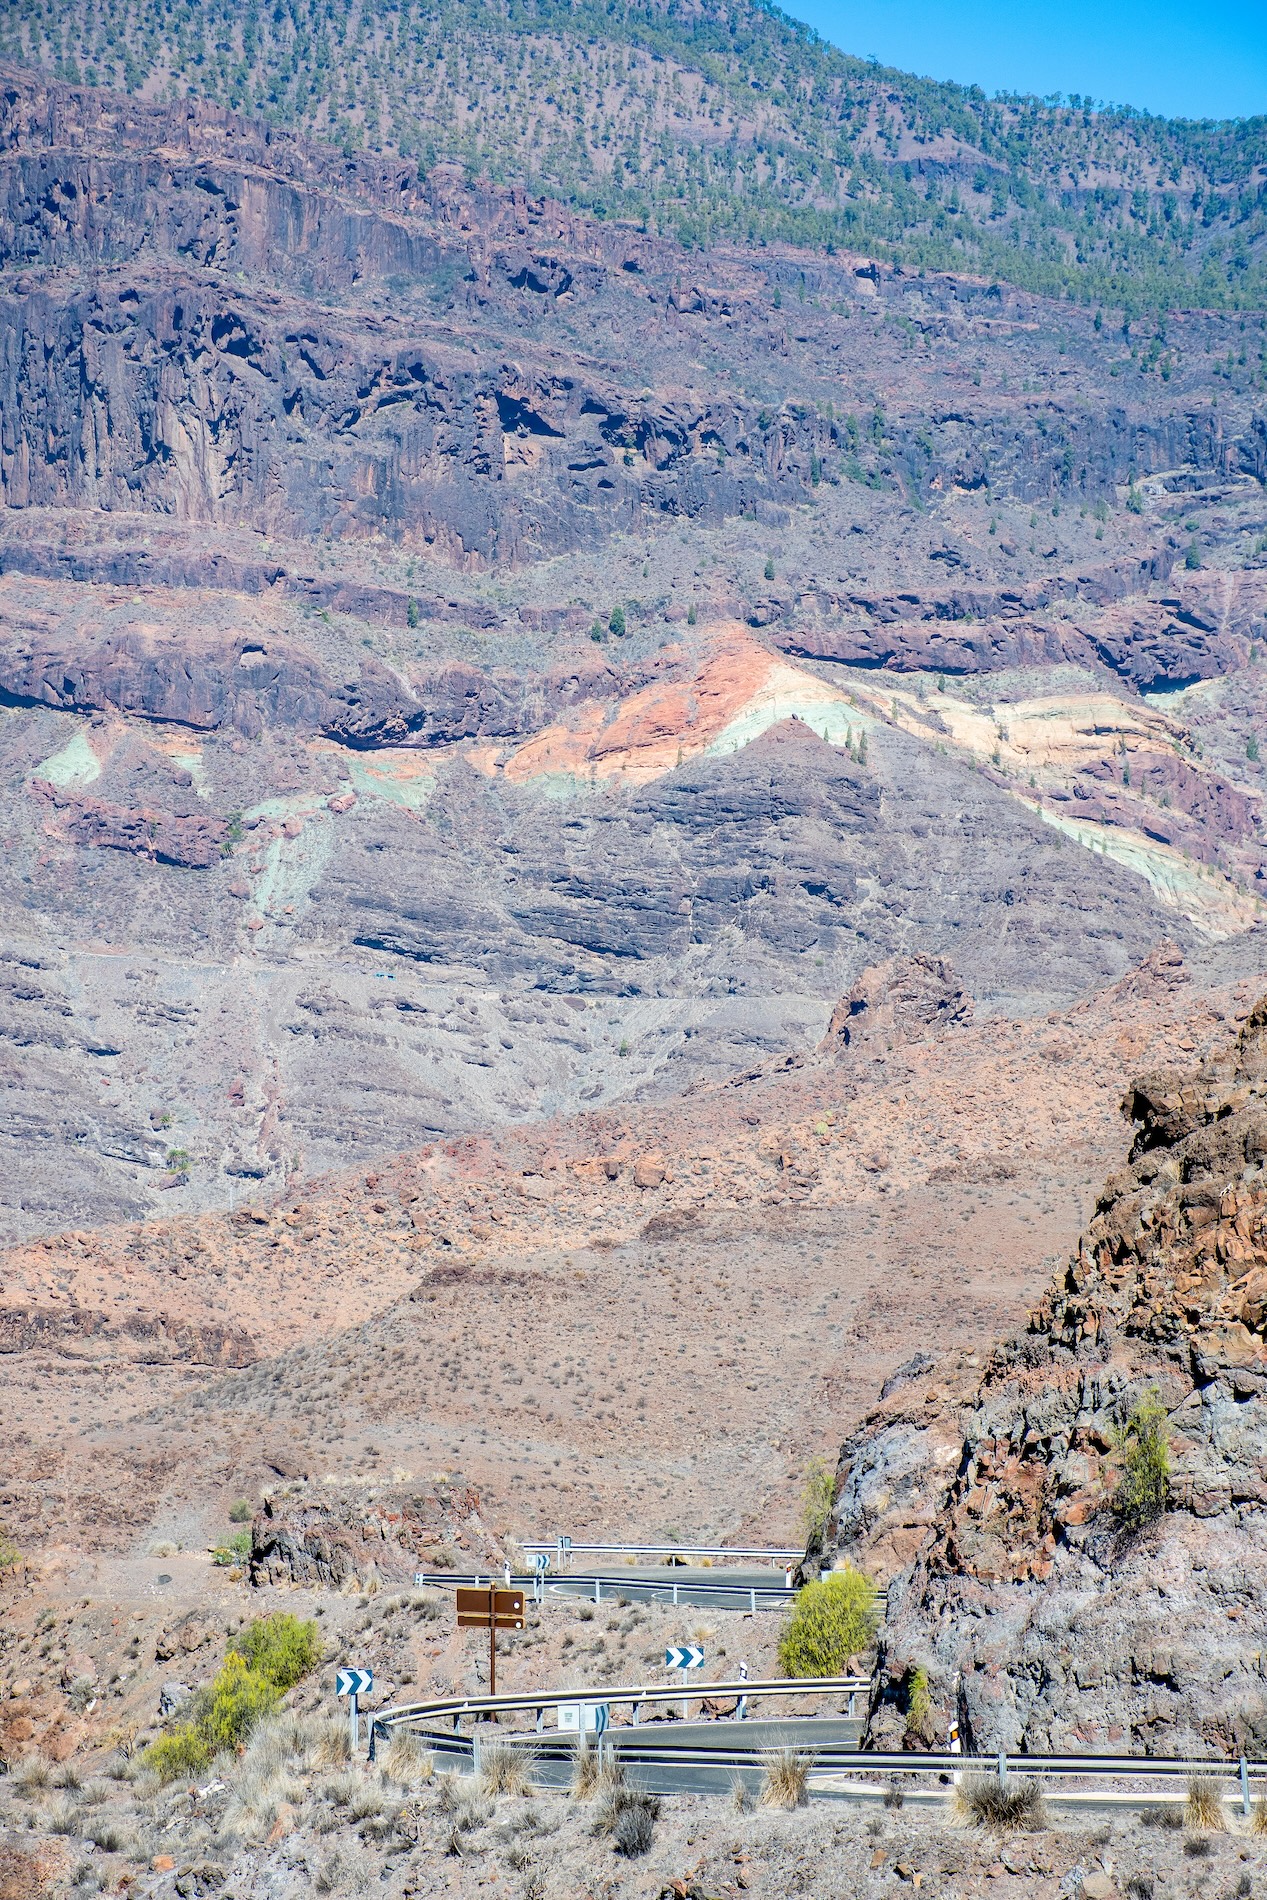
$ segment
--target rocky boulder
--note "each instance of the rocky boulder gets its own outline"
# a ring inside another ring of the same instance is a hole
[[[347,1484],[302,1484],[268,1497],[253,1523],[249,1571],[252,1584],[305,1583],[337,1588],[347,1583],[411,1584],[417,1569],[450,1568],[456,1563],[499,1566],[505,1559],[499,1542],[481,1523],[479,1493],[457,1478],[428,1490],[405,1483],[371,1488]]]
[[[971,1020],[974,1004],[948,959],[937,955],[919,954],[912,956],[895,956],[865,970],[834,1010],[821,1048],[825,1053],[842,1052],[865,1043],[881,1049],[919,1040],[930,1032]]]

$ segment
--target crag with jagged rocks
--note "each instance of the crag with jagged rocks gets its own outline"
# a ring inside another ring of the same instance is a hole
[[[845,1447],[830,1543],[895,1570],[872,1737],[938,1745],[955,1717],[977,1749],[1261,1753],[1267,1705],[1258,1630],[1267,1568],[1261,1452],[1267,1391],[1267,1002],[1258,1003],[1232,1045],[1195,1069],[1159,1068],[1133,1083],[1123,1108],[1137,1129],[1128,1164],[1108,1180],[1090,1225],[1022,1332],[984,1358],[916,1362]],[[1156,1410],[1167,1470],[1153,1510],[1130,1508],[1125,1489],[1148,1410]],[[923,1671],[933,1699],[911,1723],[913,1672]]]

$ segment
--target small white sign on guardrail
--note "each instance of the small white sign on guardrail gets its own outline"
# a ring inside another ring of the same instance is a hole
[[[608,1729],[610,1718],[609,1706],[605,1703],[560,1703],[557,1707],[557,1726],[560,1731],[577,1733],[586,1732],[601,1736]]]

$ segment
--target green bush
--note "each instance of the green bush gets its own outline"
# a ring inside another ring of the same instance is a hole
[[[932,1714],[932,1703],[927,1672],[920,1667],[913,1665],[907,1668],[903,1681],[903,1696],[908,1732],[918,1735],[923,1735]]]
[[[834,1498],[834,1474],[821,1458],[813,1457],[806,1468],[802,1501],[802,1522],[807,1543],[816,1543],[821,1539],[829,1520]]]
[[[289,1612],[278,1612],[252,1624],[234,1639],[229,1655],[242,1657],[252,1670],[281,1692],[288,1690],[312,1670],[321,1659],[316,1621],[302,1621]]]
[[[612,609],[609,619],[608,625],[612,634],[617,637],[624,637],[627,629],[625,612],[622,606],[618,605]]]
[[[320,1658],[316,1622],[303,1622],[290,1613],[280,1612],[252,1624],[237,1638],[212,1682],[193,1697],[179,1726],[146,1749],[142,1760],[165,1782],[201,1773],[215,1755],[245,1742],[261,1719],[275,1711],[283,1694],[313,1668]]]
[[[1167,1415],[1157,1393],[1151,1390],[1136,1404],[1114,1446],[1122,1459],[1122,1473],[1112,1499],[1112,1509],[1123,1525],[1129,1528],[1139,1528],[1162,1517],[1169,1499],[1170,1469]]]
[[[183,1778],[195,1776],[206,1770],[211,1758],[211,1750],[192,1727],[182,1727],[156,1741],[145,1750],[143,1760],[145,1765],[153,1770],[164,1783]]]
[[[245,1563],[250,1555],[252,1541],[251,1532],[244,1530],[233,1535],[212,1551],[212,1563],[219,1567]]]
[[[230,1652],[210,1686],[196,1697],[193,1725],[198,1736],[213,1754],[245,1742],[258,1722],[276,1709],[281,1692],[270,1680],[250,1667],[240,1654]]]
[[[779,1644],[779,1660],[786,1677],[836,1676],[844,1673],[850,1657],[870,1647],[879,1622],[873,1586],[861,1572],[849,1566],[801,1589]]]
[[[236,1524],[247,1524],[253,1516],[252,1507],[246,1499],[238,1499],[230,1507],[228,1513],[229,1520]]]

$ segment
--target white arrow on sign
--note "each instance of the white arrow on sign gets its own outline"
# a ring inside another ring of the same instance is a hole
[[[686,1670],[704,1666],[705,1654],[702,1648],[694,1645],[667,1648],[665,1654],[666,1667]]]
[[[357,1668],[345,1668],[337,1671],[336,1680],[336,1692],[339,1697],[368,1695],[373,1689],[374,1679],[372,1670]]]

